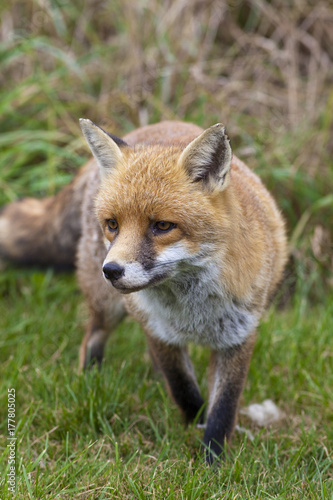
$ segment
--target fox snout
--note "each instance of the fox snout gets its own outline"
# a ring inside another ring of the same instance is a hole
[[[125,268],[117,263],[115,262],[109,262],[103,265],[103,271],[105,278],[113,283],[113,282],[118,280],[123,276],[125,272]]]
[[[146,268],[140,263],[136,261],[131,261],[127,262],[111,260],[105,260],[102,268],[104,278],[109,285],[117,289],[120,293],[125,294],[133,293],[162,282],[169,277],[173,269],[168,266],[163,267],[161,264],[155,263],[156,265],[148,269]]]
[[[111,260],[105,260],[102,268],[104,277],[107,283],[117,289],[121,294],[126,294],[138,291],[147,286],[149,286],[151,280],[151,276],[149,272],[147,273],[141,264],[134,261],[126,262]]]

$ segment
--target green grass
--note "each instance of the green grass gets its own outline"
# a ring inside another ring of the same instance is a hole
[[[258,429],[243,415],[239,423],[254,434],[254,441],[237,432],[225,462],[218,468],[208,469],[200,460],[201,429],[183,426],[179,413],[167,395],[161,377],[151,367],[143,333],[137,324],[126,320],[110,339],[103,369],[77,375],[78,351],[87,317],[74,277],[29,269],[6,268],[0,273],[0,500],[13,498],[7,487],[8,460],[7,389],[16,389],[16,499],[99,499],[116,498],[189,499],[333,499],[333,336],[333,197],[332,91],[333,55],[332,9],[329,2],[233,1],[224,2],[137,0],[49,2],[27,1],[0,4],[0,206],[23,196],[50,196],[67,183],[89,156],[77,120],[86,116],[119,136],[141,124],[167,119],[184,119],[205,127],[222,120],[226,124],[234,152],[256,170],[275,196],[285,216],[291,244],[291,261],[277,303],[262,320],[242,404],[246,405],[271,398],[286,416],[271,428]],[[202,391],[207,398],[206,370],[209,352],[191,345],[191,352]]]
[[[185,429],[177,410],[166,394],[163,382],[150,366],[143,333],[137,323],[126,320],[110,339],[102,371],[93,370],[82,375],[76,374],[78,346],[82,336],[84,312],[73,277],[33,271],[25,272],[14,270],[2,275],[1,288],[4,295],[0,308],[1,346],[1,379],[5,381],[1,388],[1,441],[2,499],[11,498],[4,482],[8,459],[6,447],[7,429],[7,389],[14,387],[16,391],[17,481],[17,498],[144,498],[314,498],[331,499],[333,494],[331,444],[333,440],[333,367],[331,334],[333,326],[333,296],[325,303],[312,308],[309,315],[307,298],[294,299],[293,307],[285,311],[270,310],[261,325],[242,404],[248,404],[270,398],[285,412],[285,418],[270,428],[260,430],[244,417],[240,416],[240,424],[251,430],[255,437],[252,442],[243,434],[236,433],[227,460],[218,468],[209,469],[203,464],[199,450],[203,431],[191,426]],[[208,353],[202,348],[191,346],[192,356],[203,392],[207,395],[206,370]]]

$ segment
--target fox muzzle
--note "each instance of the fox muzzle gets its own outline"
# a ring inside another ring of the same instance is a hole
[[[125,271],[124,267],[123,267],[115,262],[107,262],[103,267],[103,272],[106,279],[109,280],[113,283],[113,282],[118,280],[124,275]]]

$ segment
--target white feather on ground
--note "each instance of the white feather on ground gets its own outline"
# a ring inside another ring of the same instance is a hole
[[[284,415],[282,411],[278,408],[272,400],[268,399],[260,404],[258,403],[249,405],[249,406],[240,410],[239,414],[245,415],[257,425],[263,427],[269,426],[271,424],[280,420]]]
[[[277,422],[284,417],[284,413],[278,408],[272,400],[268,399],[262,403],[258,403],[252,404],[245,408],[240,409],[239,413],[248,417],[252,422],[261,427],[266,427],[273,423]],[[236,424],[235,428],[236,432],[245,433],[252,442],[254,440],[254,436],[250,430]],[[206,423],[204,424],[196,424],[197,428],[206,429]]]

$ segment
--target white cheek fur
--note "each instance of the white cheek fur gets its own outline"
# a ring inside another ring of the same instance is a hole
[[[166,264],[171,263],[169,264],[176,263],[186,261],[191,258],[191,254],[188,251],[185,245],[181,242],[178,242],[165,248],[156,258],[156,264]]]

